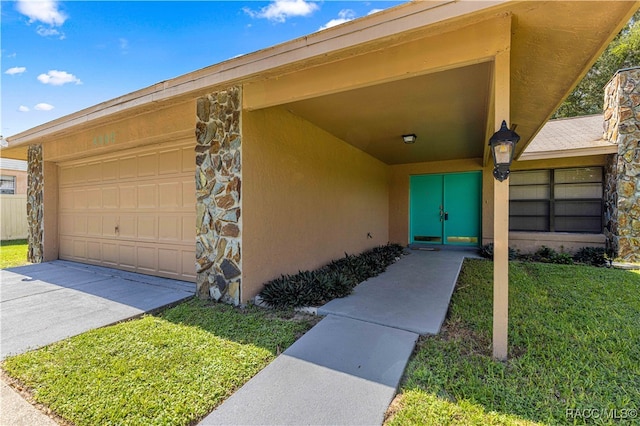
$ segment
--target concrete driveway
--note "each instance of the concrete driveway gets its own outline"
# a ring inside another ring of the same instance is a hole
[[[122,321],[185,299],[195,295],[195,284],[191,283],[65,261],[54,261],[45,263],[0,270],[0,359],[43,346],[86,331]]]

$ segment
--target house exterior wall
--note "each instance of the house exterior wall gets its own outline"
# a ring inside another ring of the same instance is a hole
[[[242,157],[243,171],[242,194],[243,241],[242,298],[244,302],[257,294],[265,282],[281,275],[319,267],[336,258],[343,257],[345,253],[356,253],[389,242],[388,223],[389,212],[388,169],[385,164],[340,140],[309,122],[278,107],[249,112],[243,110],[242,123]]]
[[[640,68],[619,71],[605,88],[605,108],[604,139],[618,144],[618,153],[613,155],[610,161],[607,189],[605,196],[607,201],[606,220],[607,246],[614,256],[626,261],[640,262],[640,86]]]

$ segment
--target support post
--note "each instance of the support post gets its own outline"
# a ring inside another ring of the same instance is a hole
[[[509,178],[501,182],[494,178],[494,233],[493,240],[494,244],[493,297],[493,335],[492,339],[493,357],[498,360],[506,360],[508,353],[508,296],[509,286],[508,275],[509,271],[508,258],[509,210]],[[500,128],[502,120],[506,120],[510,128],[510,49],[497,54],[495,58],[494,74],[495,118],[494,125],[497,132]]]

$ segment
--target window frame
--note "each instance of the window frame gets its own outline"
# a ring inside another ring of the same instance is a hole
[[[513,184],[510,178],[509,183],[510,187],[543,187],[547,188],[548,197],[544,198],[538,198],[514,199],[510,196],[509,205],[509,230],[513,232],[562,232],[582,234],[602,234],[604,227],[604,187],[605,181],[604,168],[600,166],[593,166],[589,167],[574,167],[550,169],[537,169],[512,171],[512,177],[514,173],[539,172],[547,172],[548,183],[529,183]],[[556,188],[561,185],[575,185],[578,184],[599,184],[599,198],[590,198],[586,197],[574,198],[558,198],[556,195]],[[598,231],[588,230],[584,229],[573,231],[561,230],[557,230],[557,218],[599,218],[600,225]],[[556,175],[557,171],[576,170],[582,169],[600,169],[600,180],[589,180],[574,182],[556,182]],[[598,200],[599,208],[599,215],[590,214],[580,215],[560,214],[555,211],[558,203],[588,203],[593,204]],[[537,229],[533,230],[529,229],[513,228],[513,222],[512,218],[544,218],[546,225],[546,230]],[[514,209],[513,206],[518,203],[542,203],[546,204],[546,215],[536,214],[513,214]]]
[[[0,194],[10,195],[14,195],[16,194],[17,184],[17,176],[13,175],[0,175]],[[11,182],[11,188],[5,188],[3,187],[5,182]]]

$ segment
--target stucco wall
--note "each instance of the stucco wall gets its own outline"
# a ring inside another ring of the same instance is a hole
[[[265,282],[282,274],[316,268],[335,258],[344,256],[344,252],[355,253],[388,242],[388,174],[386,165],[308,122],[280,108],[271,108],[252,112],[244,111],[242,116],[243,210],[243,300],[248,300],[257,294]]]

